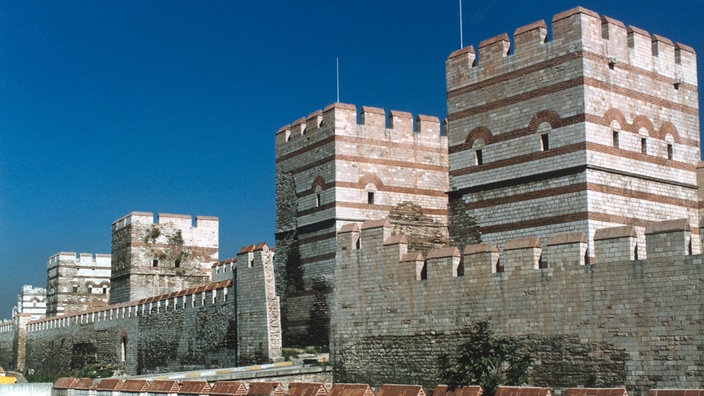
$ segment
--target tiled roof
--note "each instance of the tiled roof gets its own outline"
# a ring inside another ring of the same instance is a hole
[[[333,384],[328,393],[328,396],[375,396],[374,392],[369,385],[365,384],[357,384],[337,383]]]
[[[253,382],[249,384],[249,389],[247,395],[250,396],[268,396],[274,394],[284,394],[283,388],[279,382]]]
[[[148,381],[144,380],[129,379],[124,382],[122,389],[123,392],[127,391],[134,392],[143,392],[148,390],[150,385]]]
[[[426,396],[426,394],[423,387],[419,385],[405,385],[383,384],[376,395],[379,396]]]
[[[288,396],[326,396],[328,393],[326,387],[321,383],[290,382],[288,388]]]
[[[247,389],[243,382],[227,381],[217,381],[212,387],[210,391],[210,396],[243,396],[247,394]]]
[[[483,390],[481,386],[473,385],[459,387],[453,390],[449,390],[449,387],[446,385],[438,385],[433,392],[432,396],[480,396],[483,394]]]
[[[519,387],[503,386],[499,386],[496,391],[495,396],[552,396],[552,392],[549,388],[529,387]]]
[[[73,389],[78,382],[78,378],[68,377],[62,377],[58,379],[57,379],[53,386],[54,389]]]
[[[84,390],[88,390],[93,389],[93,379],[87,378],[80,378],[77,383],[74,387],[74,389]]]
[[[98,390],[119,390],[122,388],[123,382],[121,379],[113,379],[109,378],[107,379],[103,379],[98,382],[93,389]]]
[[[566,390],[565,396],[628,396],[627,388],[571,388]],[[679,396],[677,395],[659,395],[662,396]]]
[[[184,381],[181,383],[181,387],[178,394],[190,395],[189,394],[197,395],[204,394],[209,392],[211,388],[207,381]]]
[[[648,396],[704,396],[704,389],[653,389],[648,391]]]
[[[176,381],[168,380],[153,380],[149,388],[149,393],[174,393],[178,392],[180,388],[179,385]]]

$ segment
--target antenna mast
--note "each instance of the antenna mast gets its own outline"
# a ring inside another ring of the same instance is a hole
[[[459,17],[460,37],[460,48],[463,48],[463,34],[462,7],[462,0],[459,0]]]
[[[336,91],[337,93],[336,98],[336,102],[340,103],[340,84],[339,79],[340,81],[339,74],[339,57],[336,57]]]

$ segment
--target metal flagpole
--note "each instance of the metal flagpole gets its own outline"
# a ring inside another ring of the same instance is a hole
[[[460,48],[463,48],[463,30],[462,11],[462,0],[459,0],[459,17],[460,37]]]

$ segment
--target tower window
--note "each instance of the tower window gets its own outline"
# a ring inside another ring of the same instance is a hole
[[[72,288],[72,292],[74,293],[78,293],[78,286],[76,285],[75,284]]]
[[[614,130],[612,135],[613,137],[613,147],[615,148],[619,148],[620,143],[619,140],[619,132]]]
[[[159,262],[158,259],[154,259],[152,262],[152,266],[155,267],[157,267]]]
[[[478,165],[482,165],[483,163],[483,158],[482,151],[481,149],[477,149],[476,151],[475,149],[476,160],[476,164]]]
[[[674,159],[673,158],[673,145],[669,143],[667,145],[667,158],[670,160]]]
[[[641,153],[647,155],[647,138],[641,138]]]
[[[315,206],[318,207],[321,205],[321,194],[319,193],[317,194],[316,195]]]
[[[181,261],[180,259],[176,259],[174,263],[175,268],[180,268]]]
[[[542,151],[546,151],[549,150],[550,146],[549,145],[549,136],[547,133],[541,135],[541,145]]]
[[[374,204],[375,200],[374,192],[368,192],[367,195],[367,203],[370,204]]]

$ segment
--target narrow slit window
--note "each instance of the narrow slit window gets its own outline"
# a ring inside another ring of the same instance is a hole
[[[367,203],[370,204],[374,204],[375,202],[375,196],[374,192],[368,192],[367,195]]]
[[[673,145],[669,143],[667,145],[667,156],[668,160],[672,160],[673,158]]]
[[[641,138],[641,153],[647,155],[647,138]]]
[[[549,140],[549,135],[547,134],[542,134],[541,137],[541,145],[542,151],[546,151],[550,149]]]
[[[619,132],[617,131],[613,131],[613,147],[615,148],[619,148],[620,144],[619,137]]]
[[[321,205],[321,194],[319,193],[317,194],[316,195],[315,206],[318,207]]]
[[[152,266],[155,267],[157,267],[159,263],[158,259],[154,259],[152,262]]]
[[[483,163],[483,156],[482,149],[478,149],[475,151],[476,159],[476,165],[482,165]]]

